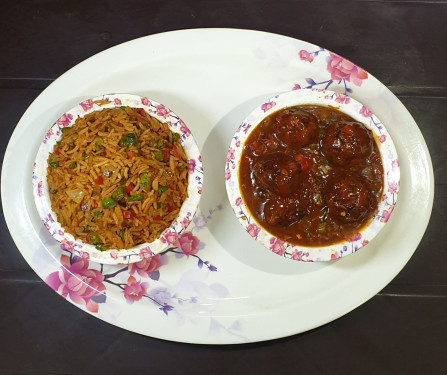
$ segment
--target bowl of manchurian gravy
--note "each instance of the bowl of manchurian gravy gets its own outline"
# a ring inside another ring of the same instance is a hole
[[[400,173],[397,153],[391,138],[384,125],[372,112],[359,102],[345,95],[331,91],[303,89],[281,94],[259,105],[241,124],[233,137],[227,154],[225,176],[228,196],[235,215],[249,235],[269,250],[283,257],[301,261],[329,261],[351,254],[370,243],[373,239],[386,225],[395,206],[399,189]]]

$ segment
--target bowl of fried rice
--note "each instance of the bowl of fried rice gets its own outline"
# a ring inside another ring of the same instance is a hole
[[[148,98],[129,94],[109,94],[86,100],[63,114],[47,132],[39,148],[34,165],[32,178],[34,198],[38,212],[45,227],[64,249],[76,255],[104,264],[129,264],[159,253],[166,249],[173,236],[180,236],[190,224],[198,205],[202,191],[203,171],[199,149],[189,129],[177,115],[164,106]]]

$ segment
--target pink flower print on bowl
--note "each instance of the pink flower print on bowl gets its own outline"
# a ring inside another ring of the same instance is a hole
[[[270,241],[271,244],[270,249],[273,252],[279,255],[283,255],[285,251],[284,241],[281,240],[276,238],[272,237]]]
[[[156,112],[158,116],[165,118],[169,115],[169,111],[163,106],[160,105],[156,107]]]
[[[369,110],[364,106],[361,107],[363,108],[361,108],[359,113],[363,116],[363,117],[368,118],[372,116],[372,112]]]
[[[93,108],[94,103],[92,99],[89,99],[79,104],[81,105],[81,106],[84,111],[88,111],[89,109]]]
[[[142,277],[150,277],[151,273],[159,270],[162,265],[161,260],[161,256],[158,254],[154,256],[146,259],[141,260],[140,262],[129,264],[128,269],[129,275],[133,275],[136,273]]]
[[[70,113],[65,113],[67,114],[63,114],[56,122],[56,124],[61,126],[63,127],[67,127],[73,119],[73,115]]]
[[[89,312],[98,312],[98,304],[90,299],[93,297],[101,295],[105,288],[103,283],[104,277],[100,272],[94,269],[89,269],[89,261],[80,257],[75,257],[72,265],[70,262],[70,257],[66,255],[62,255],[60,261],[62,265],[59,271],[49,274],[45,281],[52,289],[59,293],[62,297],[67,298],[67,296],[75,303],[86,307]]]
[[[263,112],[266,112],[272,108],[276,105],[276,103],[272,101],[268,101],[270,102],[267,102],[261,105],[261,110],[262,108]]]
[[[329,52],[329,56],[327,62],[327,70],[331,75],[331,79],[335,81],[339,81],[344,80],[354,83],[357,87],[362,85],[363,80],[367,79],[368,75],[367,72],[351,62],[334,53]]]
[[[142,298],[147,292],[149,285],[147,282],[141,282],[141,280],[137,281],[134,276],[130,276],[127,281],[127,285],[125,286],[123,291],[125,299],[128,304],[132,304],[136,301],[138,301],[142,299]]]
[[[190,232],[184,232],[180,237],[178,240],[178,246],[182,251],[185,255],[189,256],[190,255],[195,255],[198,251],[198,246],[200,242],[199,239]]]
[[[252,237],[256,238],[258,235],[260,231],[260,227],[257,225],[253,223],[252,223],[250,224],[249,224],[246,230],[250,235]]]

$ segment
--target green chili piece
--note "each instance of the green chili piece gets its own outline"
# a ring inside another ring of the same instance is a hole
[[[325,233],[326,229],[326,223],[320,223],[318,226],[317,230],[319,234],[321,234]]]
[[[49,162],[49,166],[53,168],[55,168],[59,167],[59,162],[55,161],[57,162]]]
[[[125,194],[125,190],[123,186],[119,187],[112,193],[112,198],[117,202],[124,198]]]
[[[138,201],[142,201],[144,198],[145,197],[141,194],[135,194],[135,195],[128,197],[128,201],[131,202]]]
[[[163,154],[159,151],[155,151],[154,154],[155,159],[159,161],[161,161],[163,158]]]
[[[165,186],[161,185],[159,185],[158,189],[158,193],[161,194],[167,191],[169,189]]]
[[[140,185],[142,188],[146,188],[150,186],[151,184],[151,179],[150,175],[146,174],[142,174],[140,177]]]
[[[110,209],[114,208],[117,204],[117,202],[112,198],[106,198],[102,200],[102,207],[106,209]]]
[[[73,162],[69,164],[68,168],[71,169],[75,169],[77,165],[77,163],[75,162]]]
[[[94,247],[97,247],[95,248],[101,251],[105,251],[109,249],[109,247],[101,244],[98,244]]]
[[[135,133],[126,133],[121,139],[119,143],[119,144],[121,147],[134,146],[138,143],[138,139]]]
[[[92,243],[94,245],[98,244],[99,242],[100,244],[100,239],[98,235],[94,232],[90,232],[92,233],[89,233],[90,243]]]

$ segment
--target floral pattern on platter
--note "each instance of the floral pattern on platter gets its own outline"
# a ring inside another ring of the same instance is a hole
[[[291,90],[294,90],[304,88],[320,88],[327,89],[334,85],[343,86],[345,95],[352,93],[353,89],[348,85],[351,83],[358,87],[362,86],[364,80],[368,79],[368,73],[350,61],[332,52],[326,50],[322,48],[319,48],[313,51],[301,50],[298,53],[300,60],[310,63],[317,61],[323,56],[326,56],[326,72],[329,76],[328,79],[316,82],[315,79],[309,77],[305,78],[305,83],[301,84],[295,83]]]
[[[110,94],[85,100],[67,112],[61,115],[54,125],[47,132],[40,146],[33,168],[32,178],[33,184],[33,192],[37,209],[44,225],[53,237],[63,245],[69,242],[73,243],[73,251],[76,256],[106,264],[127,264],[139,261],[140,251],[149,251],[153,253],[159,253],[165,249],[166,245],[159,239],[149,244],[144,244],[128,250],[115,250],[101,251],[90,245],[76,240],[71,234],[65,233],[62,227],[53,217],[46,178],[47,158],[56,143],[61,137],[62,129],[73,125],[76,119],[94,111],[127,105],[136,108],[142,108],[148,113],[160,121],[166,123],[172,131],[179,134],[179,139],[185,150],[188,160],[189,179],[188,184],[188,196],[181,209],[178,218],[164,231],[172,231],[181,236],[192,221],[202,193],[203,179],[203,171],[201,155],[188,127],[177,115],[162,105],[147,98],[128,94]]]
[[[111,272],[106,272],[103,264],[89,263],[89,254],[79,255],[75,248],[78,244],[68,241],[62,241],[60,247],[63,253],[60,257],[60,270],[51,273],[46,277],[45,282],[63,297],[93,313],[98,313],[100,305],[107,302],[107,293],[112,287],[120,290],[123,297],[129,305],[140,302],[144,299],[148,300],[166,315],[178,305],[189,303],[193,304],[198,302],[200,296],[192,296],[184,297],[171,292],[168,288],[159,285],[161,274],[160,269],[173,260],[177,262],[184,257],[189,262],[191,258],[196,258],[198,271],[206,269],[210,272],[217,272],[217,267],[208,261],[201,258],[197,253],[206,246],[193,233],[194,227],[191,231],[186,231],[179,235],[173,231],[166,231],[162,239],[169,248],[158,254],[153,254],[149,249],[142,249],[139,254],[139,261],[122,267],[116,266],[109,266]],[[209,219],[215,210],[210,210]]]
[[[394,209],[399,191],[400,174],[399,163],[396,150],[390,136],[382,123],[368,108],[347,95],[322,89],[299,89],[275,96],[258,107],[245,119],[236,131],[230,144],[227,155],[225,169],[225,178],[228,196],[234,213],[248,234],[272,252],[283,257],[294,260],[311,262],[335,260],[355,252],[369,243],[372,239],[383,227],[389,219]],[[282,108],[302,104],[330,105],[349,115],[356,120],[361,122],[371,130],[376,137],[381,155],[384,168],[384,187],[383,196],[373,221],[360,233],[349,239],[344,243],[322,247],[302,247],[293,245],[276,238],[261,227],[250,214],[249,210],[245,205],[239,188],[238,173],[237,167],[240,159],[244,143],[250,133],[265,117]],[[355,77],[363,77],[361,73],[355,71]],[[351,79],[350,76],[346,76],[345,80]]]

